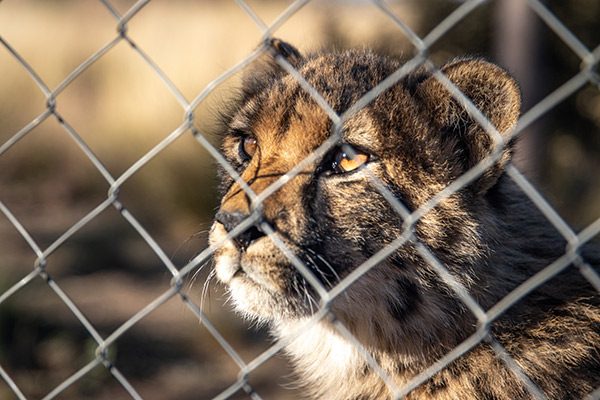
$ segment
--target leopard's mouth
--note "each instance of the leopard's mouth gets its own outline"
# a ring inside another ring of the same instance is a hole
[[[244,248],[240,248],[234,241],[226,238],[227,233],[221,223],[215,223],[210,234],[210,241],[214,251],[215,267],[217,278],[226,285],[230,285],[234,281],[246,282],[276,293],[285,293],[290,268],[287,267],[287,258],[282,254],[269,237],[263,237]]]
[[[262,271],[264,265],[257,265],[246,260],[247,257],[244,251],[235,250],[227,252],[221,252],[215,255],[215,268],[218,279],[223,283],[230,286],[236,281],[236,285],[245,284],[263,288],[270,291],[277,291],[278,285],[274,285],[265,275]]]
[[[216,275],[220,282],[226,285],[231,298],[237,309],[247,316],[261,319],[265,318],[286,319],[311,315],[318,307],[319,300],[318,289],[312,286],[318,284],[328,291],[340,281],[337,271],[339,267],[330,262],[319,249],[305,245],[301,246],[286,239],[281,239],[288,250],[284,252],[280,247],[281,243],[277,243],[268,235],[263,236],[242,247],[233,240],[227,238],[227,232],[221,223],[215,221],[210,234],[210,242],[213,247]],[[306,272],[310,273],[318,282],[306,278]],[[304,271],[300,271],[297,266],[298,262],[303,265]],[[290,256],[296,259],[290,261]]]

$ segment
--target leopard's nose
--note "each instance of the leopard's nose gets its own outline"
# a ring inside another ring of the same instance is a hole
[[[246,213],[238,211],[232,212],[220,211],[215,215],[215,220],[223,225],[225,229],[228,233],[234,230],[239,225],[249,218],[250,218],[250,215]],[[242,232],[233,237],[232,240],[240,250],[245,250],[251,243],[265,235],[255,224],[251,225]]]

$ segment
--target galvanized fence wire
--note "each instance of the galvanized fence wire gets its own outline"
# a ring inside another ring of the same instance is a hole
[[[417,240],[412,228],[422,217],[454,193],[475,180],[498,161],[504,140],[493,125],[464,94],[454,86],[428,58],[428,50],[453,27],[486,1],[480,0],[466,0],[422,39],[385,3],[375,0],[371,3],[391,20],[415,48],[415,55],[343,113],[337,114],[320,94],[282,57],[275,54],[277,61],[323,109],[332,121],[331,136],[318,149],[260,193],[255,193],[194,124],[194,112],[213,90],[270,49],[267,40],[309,0],[294,1],[271,25],[266,24],[244,0],[235,1],[261,31],[265,42],[252,53],[215,79],[190,102],[145,51],[138,46],[128,32],[128,25],[151,0],[138,1],[122,15],[106,0],[99,0],[115,19],[116,35],[77,67],[53,91],[10,43],[0,36],[0,45],[12,55],[35,83],[46,99],[45,110],[0,146],[0,157],[45,120],[53,117],[107,182],[108,188],[106,199],[68,229],[46,248],[41,248],[9,208],[0,199],[0,211],[28,245],[36,258],[32,271],[0,295],[0,305],[36,279],[43,279],[70,310],[97,345],[95,358],[44,396],[43,400],[55,398],[99,365],[103,365],[133,399],[143,399],[124,374],[107,358],[107,349],[142,319],[173,297],[178,297],[201,322],[239,368],[238,379],[215,399],[226,399],[243,390],[253,399],[262,398],[248,382],[250,374],[282,350],[286,342],[278,341],[250,362],[245,362],[183,289],[184,279],[212,257],[213,249],[206,248],[187,264],[178,268],[148,231],[119,199],[120,187],[160,153],[185,134],[191,134],[241,187],[251,200],[253,213],[229,233],[226,240],[233,238],[257,223],[287,257],[318,295],[315,313],[306,324],[305,329],[323,319],[328,319],[341,335],[351,342],[373,370],[378,372],[399,400],[477,345],[486,342],[535,399],[545,399],[543,394],[489,331],[490,324],[531,291],[572,265],[600,292],[600,277],[579,253],[580,247],[600,233],[600,218],[578,233],[573,230],[513,164],[507,168],[507,174],[532,201],[567,242],[564,255],[528,279],[487,311],[482,308],[463,285],[454,277],[426,246]],[[419,66],[428,69],[494,141],[494,152],[453,182],[412,213],[374,175],[368,178],[404,221],[404,233],[330,288],[326,288],[313,273],[282,241],[269,223],[261,219],[262,202],[282,187],[307,166],[318,160],[340,141],[343,124],[377,97]],[[398,387],[345,326],[330,311],[331,303],[366,273],[407,243],[412,243],[420,254],[478,321],[477,330],[468,338],[402,387]],[[119,176],[113,176],[76,131],[57,110],[58,96],[84,72],[121,42],[127,43],[161,80],[182,108],[183,120],[179,126]],[[46,259],[110,206],[115,208],[145,242],[149,251],[154,252],[171,276],[170,288],[104,338],[46,269]],[[524,0],[531,9],[581,60],[580,72],[522,115],[511,135],[515,136],[587,83],[600,84],[597,68],[600,58],[600,46],[591,51],[539,0]],[[0,374],[18,399],[27,399],[22,390],[1,364]],[[600,388],[588,395],[585,399],[600,399]],[[305,330],[300,328],[295,337],[301,336]]]

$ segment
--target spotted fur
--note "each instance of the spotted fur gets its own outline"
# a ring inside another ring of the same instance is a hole
[[[493,140],[437,79],[421,68],[402,79],[354,115],[344,126],[340,142],[257,205],[227,171],[221,171],[222,203],[209,237],[215,254],[217,276],[228,287],[236,308],[248,318],[269,324],[276,337],[290,341],[285,348],[313,399],[391,399],[393,394],[352,343],[342,336],[327,317],[306,329],[320,299],[290,259],[290,253],[328,289],[404,233],[404,221],[379,189],[374,176],[411,212],[493,152]],[[417,243],[424,244],[486,311],[528,278],[564,254],[566,242],[505,174],[515,144],[507,137],[521,112],[518,84],[501,68],[480,59],[460,58],[447,64],[440,70],[457,86],[507,139],[494,165],[465,187],[444,200],[414,224],[414,237],[351,285],[329,305],[332,313],[353,335],[399,387],[477,331],[475,317],[416,250]],[[365,51],[327,52],[304,56],[289,44],[276,40],[268,43],[270,51],[246,72],[239,97],[224,119],[223,155],[255,194],[260,194],[324,143],[332,133],[332,120],[299,83],[274,61],[277,55],[287,59],[337,113],[343,113],[372,88],[403,65],[401,61]],[[548,399],[580,399],[600,385],[600,313],[598,295],[572,266],[519,301],[491,325],[490,332]],[[482,342],[411,392],[407,399],[531,399],[529,392],[499,358],[487,342]],[[334,168],[336,157],[352,151],[369,156],[365,164],[344,174]],[[224,237],[252,214],[259,218],[232,241]],[[597,251],[584,249],[581,256],[594,267],[600,263]],[[246,139],[257,146],[248,154],[243,144]],[[265,222],[274,230],[277,239],[265,233]]]

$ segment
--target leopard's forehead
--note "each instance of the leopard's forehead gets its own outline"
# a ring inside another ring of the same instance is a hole
[[[337,114],[341,114],[384,79],[401,66],[401,62],[370,52],[348,51],[341,53],[328,53],[307,58],[305,62],[299,67],[299,72],[306,80],[327,102]],[[293,85],[290,79],[295,81],[295,77],[287,76],[286,81]]]
[[[276,101],[272,101],[262,106],[252,127],[252,131],[257,139],[261,148],[265,151],[276,153],[289,159],[294,154],[293,158],[306,157],[330,136],[331,126],[331,121],[324,110],[313,101],[305,96],[296,96],[283,104]]]
[[[286,74],[274,81],[246,102],[231,126],[251,133],[263,144],[262,148],[269,148],[277,151],[292,152],[305,156],[325,141],[332,133],[332,116],[314,99],[314,93],[323,98],[336,114],[340,115],[400,66],[400,62],[368,52],[348,51],[343,53],[329,53],[308,57],[297,67],[300,74],[312,89],[307,89],[306,85],[298,82],[297,77]],[[367,139],[361,134],[366,131],[374,131],[371,116],[372,103],[346,121],[341,130],[343,138],[358,144],[363,140],[373,141],[373,134]]]

